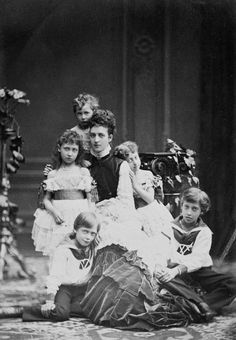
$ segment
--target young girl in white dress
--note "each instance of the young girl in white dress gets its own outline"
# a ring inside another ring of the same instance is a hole
[[[54,170],[48,173],[48,178],[42,182],[45,194],[43,201],[45,209],[38,208],[34,214],[35,218],[32,232],[32,236],[36,251],[41,251],[45,255],[52,255],[55,248],[65,236],[73,230],[73,224],[77,215],[81,212],[90,210],[90,195],[92,179],[88,169],[81,166],[80,157],[83,151],[81,144],[79,135],[74,131],[66,130],[58,140],[54,154]]]
[[[115,147],[114,153],[116,156],[126,160],[130,167],[130,176],[133,188],[133,192],[135,204],[137,211],[138,217],[142,225],[142,230],[150,237],[154,238],[160,249],[164,249],[162,253],[164,257],[169,255],[165,252],[169,247],[169,240],[171,233],[170,222],[174,219],[169,211],[159,200],[155,199],[155,188],[162,187],[162,179],[154,176],[152,172],[148,170],[140,170],[141,162],[138,152],[138,147],[136,143],[131,141],[127,141]]]

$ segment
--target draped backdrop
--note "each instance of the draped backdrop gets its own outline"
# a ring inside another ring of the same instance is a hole
[[[200,144],[200,174],[201,186],[209,193],[212,203],[212,212],[206,217],[214,233],[213,238],[213,255],[221,255],[235,228],[235,218],[234,214],[235,200],[235,125],[234,102],[234,63],[234,35],[235,25],[232,8],[232,1],[210,1],[202,7],[201,46],[201,75]],[[230,253],[235,252],[235,242],[230,249]]]

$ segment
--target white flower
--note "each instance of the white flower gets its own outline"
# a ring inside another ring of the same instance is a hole
[[[30,100],[26,99],[20,99],[19,98],[18,103],[29,105],[30,104]]]
[[[13,98],[17,100],[18,99],[22,98],[27,94],[22,91],[16,90],[18,89],[14,89],[11,91],[9,91],[9,93]]]
[[[176,175],[175,177],[177,181],[181,183],[182,181],[180,175]]]
[[[6,97],[5,96],[6,94],[5,89],[0,89],[0,98]]]

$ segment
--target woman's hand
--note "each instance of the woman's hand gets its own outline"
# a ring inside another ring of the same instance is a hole
[[[46,164],[46,165],[43,171],[44,176],[47,177],[49,173],[49,172],[53,170],[53,168],[51,164]]]
[[[50,317],[50,313],[55,307],[54,301],[52,300],[47,300],[45,304],[41,306],[41,311],[42,315],[46,318],[49,318]]]
[[[139,185],[137,181],[135,173],[131,170],[130,169],[129,175],[131,180],[132,186],[135,191],[139,188]]]

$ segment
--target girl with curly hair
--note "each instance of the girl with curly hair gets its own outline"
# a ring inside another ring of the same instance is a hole
[[[70,233],[73,229],[73,224],[78,213],[89,210],[91,185],[92,179],[87,168],[82,166],[81,156],[83,151],[79,135],[74,131],[66,130],[57,141],[55,150],[53,156],[53,162],[54,170],[50,171],[47,179],[43,181],[44,197],[43,199],[44,209],[38,208],[35,213],[35,219],[32,232],[32,236],[36,251],[42,251],[44,255],[52,255],[54,249],[67,233]]]

